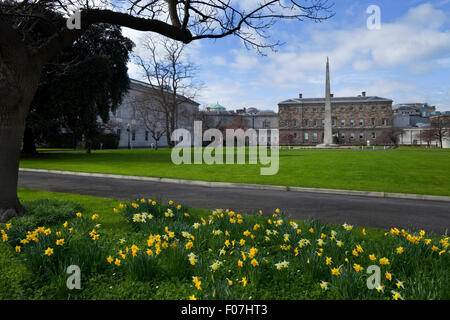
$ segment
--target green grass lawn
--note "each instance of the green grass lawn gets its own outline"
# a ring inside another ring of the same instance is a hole
[[[57,222],[44,226],[40,232],[34,226],[28,235],[20,220],[12,220],[10,225],[0,224],[3,239],[0,243],[0,299],[186,299],[193,297],[200,299],[394,299],[448,299],[450,295],[448,238],[423,233],[419,235],[393,229],[389,232],[368,228],[364,229],[324,224],[314,221],[290,221],[280,213],[268,212],[263,216],[225,211],[208,212],[171,204],[155,202],[145,199],[127,202],[121,210],[118,201],[94,197],[19,189],[19,197],[27,208],[43,198],[76,202],[85,207],[80,218],[73,212],[71,219],[64,216]],[[72,264],[80,265],[82,279],[81,290],[68,290],[66,267]],[[366,282],[369,275],[365,271],[371,264],[381,267],[380,290],[367,289]],[[58,213],[48,205],[48,210],[57,217]],[[64,238],[64,243],[59,246],[54,242]],[[19,240],[30,236],[28,244]],[[49,248],[54,249],[49,254],[45,253]],[[38,214],[35,210],[28,218]],[[94,213],[99,215],[93,220]]]
[[[171,162],[170,149],[152,150],[113,150],[95,151],[91,154],[71,151],[44,153],[34,157],[23,158],[20,163],[21,168],[33,168],[145,176],[188,179],[210,181],[246,183],[354,190],[441,195],[450,196],[450,149],[401,148],[391,151],[322,150],[281,150],[280,155],[280,166],[278,174],[271,176],[260,176],[260,165],[204,165],[176,165]]]

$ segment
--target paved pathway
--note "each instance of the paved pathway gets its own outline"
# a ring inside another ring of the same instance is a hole
[[[166,200],[170,199],[191,207],[208,209],[227,208],[246,213],[254,213],[261,209],[266,213],[271,213],[277,206],[291,217],[302,220],[312,218],[327,222],[341,224],[345,222],[356,225],[381,228],[399,227],[416,229],[420,228],[441,234],[450,229],[450,203],[433,201],[393,199],[311,193],[263,190],[255,190],[235,188],[213,188],[155,182],[103,178],[29,172],[19,172],[19,186],[25,188],[44,190],[56,192],[73,193],[125,200],[134,199],[141,197]]]

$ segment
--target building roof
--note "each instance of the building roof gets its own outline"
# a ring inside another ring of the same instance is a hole
[[[212,109],[210,110],[226,110],[226,108],[218,103],[214,106],[210,108]]]
[[[156,90],[160,87],[153,86],[148,83],[134,79],[130,78],[130,89],[140,90],[144,92],[148,91],[149,89],[152,90]],[[193,100],[178,94],[177,93],[177,97],[179,97],[179,99],[197,106],[201,105],[200,104]],[[168,91],[172,91],[169,89],[165,90]]]
[[[332,97],[331,100],[332,103],[358,103],[369,102],[393,102],[393,100],[388,99],[376,96],[359,96],[355,97]],[[325,98],[298,98],[296,99],[291,99],[280,102],[279,105],[308,104],[325,104]]]

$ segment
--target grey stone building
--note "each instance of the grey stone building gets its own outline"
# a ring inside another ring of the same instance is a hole
[[[434,111],[429,118],[429,123],[425,125],[418,126],[414,126],[402,127],[402,131],[399,137],[399,144],[407,146],[420,146],[441,147],[440,142],[435,133],[427,134],[427,131],[432,131],[436,132],[431,123],[434,121],[440,121],[442,125],[442,131],[443,135],[442,140],[442,148],[450,148],[450,111],[442,112]]]
[[[140,104],[152,105],[157,103],[157,92],[147,83],[132,79],[131,80],[129,92],[125,95],[122,103],[116,111],[110,114],[110,120],[106,127],[109,131],[117,133],[120,137],[119,144],[119,148],[150,148],[155,145],[156,141],[152,136],[151,131],[148,127],[148,122],[156,124],[152,129],[161,135],[165,127],[164,115],[160,112],[154,112],[149,116],[155,119],[146,119],[150,121],[145,121],[141,112],[139,112]],[[179,105],[176,117],[176,128],[184,128],[193,131],[193,123],[198,113],[199,104],[196,102],[181,96],[179,97],[184,101]],[[158,146],[163,147],[167,146],[167,141],[166,136],[164,133],[158,142]]]
[[[392,100],[375,96],[367,96],[364,91],[361,95],[354,97],[335,97],[331,94],[332,120],[332,132],[335,140],[340,144],[352,144],[361,143],[366,144],[369,140],[371,144],[380,143],[384,143],[388,131],[392,129],[393,123],[392,104]],[[280,144],[289,145],[318,145],[323,143],[324,136],[325,98],[304,98],[301,93],[298,98],[287,100],[279,103],[279,118]]]
[[[431,106],[426,103],[407,103],[405,104],[398,104],[393,106],[393,115],[394,127],[398,128],[417,127],[423,127],[429,124],[429,118],[436,113],[436,106]]]
[[[267,142],[270,143],[270,136],[273,129],[278,129],[278,114],[270,110],[260,110],[256,108],[245,108],[234,111],[229,111],[224,107],[218,103],[215,106],[206,108],[203,112],[204,129],[212,128],[216,128],[223,131],[227,129],[236,129],[240,128],[245,130],[250,129],[255,129],[259,136],[259,130],[263,129],[267,130],[268,140]]]

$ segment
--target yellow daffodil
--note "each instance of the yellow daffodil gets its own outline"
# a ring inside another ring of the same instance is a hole
[[[340,274],[340,270],[341,266],[337,268],[332,268],[331,271],[332,275],[337,276],[341,275]]]
[[[353,267],[356,272],[359,272],[363,270],[363,267],[358,264],[354,264]]]

